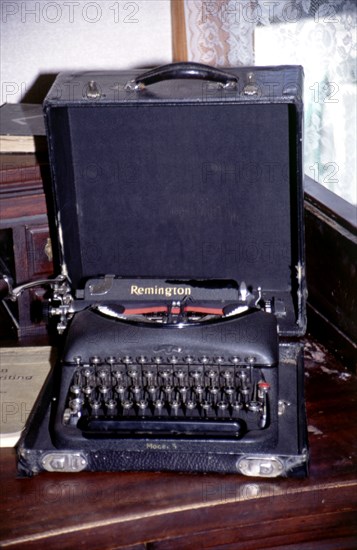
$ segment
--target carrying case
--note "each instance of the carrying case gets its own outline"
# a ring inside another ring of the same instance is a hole
[[[148,469],[233,472],[270,477],[278,475],[306,475],[308,457],[304,406],[302,347],[299,340],[306,330],[306,290],[304,253],[302,153],[303,107],[302,98],[303,72],[300,66],[244,67],[221,70],[194,63],[176,63],[149,71],[91,72],[59,74],[44,103],[52,178],[52,197],[54,208],[53,246],[57,256],[58,270],[67,280],[75,300],[104,301],[113,291],[124,302],[152,300],[161,288],[177,288],[203,289],[232,288],[244,281],[252,295],[257,294],[276,321],[270,336],[278,349],[272,376],[276,431],[266,439],[230,441],[223,438],[167,437],[124,437],[99,442],[75,437],[71,449],[63,438],[53,438],[51,425],[55,424],[52,398],[67,375],[60,376],[61,362],[55,369],[34,410],[18,449],[20,472],[30,475],[44,469],[55,471]],[[95,334],[112,333],[121,321],[96,316],[89,309],[72,315],[65,337],[63,361],[69,364],[85,341],[90,353],[95,353]],[[252,355],[260,333],[249,327],[247,335]],[[167,345],[181,346],[168,334]],[[124,348],[120,330],[116,348]],[[205,339],[200,331],[200,347]]]

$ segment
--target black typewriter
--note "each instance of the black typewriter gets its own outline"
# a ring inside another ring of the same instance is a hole
[[[46,97],[44,108],[52,175],[52,244],[59,276],[51,282],[46,315],[62,336],[60,357],[39,398],[18,447],[19,472],[25,476],[43,471],[114,471],[135,470],[207,472],[236,472],[244,475],[266,477],[307,475],[308,456],[303,391],[302,337],[306,324],[306,291],[304,253],[302,167],[302,67],[242,67],[225,71],[193,63],[178,63],[148,71],[131,71],[61,74]],[[12,292],[13,298],[29,285],[25,285]]]
[[[180,300],[137,302],[118,305],[112,298],[125,286],[135,287],[139,283],[107,277],[102,284],[110,285],[105,301],[93,302],[82,311],[75,314],[66,343],[59,386],[61,390],[58,400],[55,425],[55,439],[63,445],[69,442],[82,444],[81,438],[158,437],[233,439],[276,438],[277,416],[277,369],[278,361],[277,320],[270,310],[273,304],[264,301],[259,290],[257,296],[249,292],[244,282],[238,287],[225,290],[238,300],[231,303],[216,300],[196,302],[187,296]],[[166,293],[183,290],[209,295],[212,282],[200,281],[194,289],[191,285],[156,281],[156,285],[139,280],[142,290],[166,289]],[[93,297],[95,282],[90,281],[84,291]],[[52,314],[59,313],[57,308],[52,308]],[[89,302],[86,296],[80,306]],[[216,282],[215,295],[220,293]]]

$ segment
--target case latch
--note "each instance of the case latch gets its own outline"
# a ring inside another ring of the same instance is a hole
[[[247,78],[248,81],[243,90],[243,94],[246,95],[250,96],[259,94],[259,88],[255,81],[254,74],[252,73],[248,73]]]
[[[85,93],[85,97],[88,99],[97,99],[101,98],[102,95],[97,83],[93,80],[92,80],[88,82]]]
[[[59,452],[52,452],[44,454],[42,458],[42,465],[45,470],[51,472],[79,472],[85,469],[87,465],[87,461],[84,455],[80,453],[57,451]]]
[[[276,477],[282,475],[284,472],[284,466],[282,462],[279,458],[274,456],[272,457],[252,456],[254,457],[245,457],[238,461],[237,466],[238,471],[244,475],[248,476],[261,477]]]

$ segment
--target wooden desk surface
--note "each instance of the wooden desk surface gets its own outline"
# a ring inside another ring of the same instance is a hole
[[[1,523],[0,546],[4,548],[94,549],[125,548],[133,550],[216,549],[248,550],[253,549],[324,550],[357,548],[357,432],[357,377],[349,373],[330,354],[307,339],[306,352],[306,393],[311,459],[310,477],[305,480],[284,479],[264,480],[233,475],[154,473],[101,473],[57,474],[45,473],[31,479],[16,479],[15,453],[13,449],[1,449],[1,487],[2,497],[0,511]]]

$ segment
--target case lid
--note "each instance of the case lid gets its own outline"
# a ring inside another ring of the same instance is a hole
[[[229,69],[224,73],[212,68],[191,63],[170,65],[147,73],[136,71],[60,74],[45,100],[44,107],[48,136],[59,246],[62,272],[68,276],[74,288],[81,288],[88,278],[111,273],[119,276],[182,279],[231,279],[251,285],[284,301],[286,315],[279,322],[281,334],[303,334],[305,327],[305,298],[303,222],[302,155],[302,68],[297,66]]]

